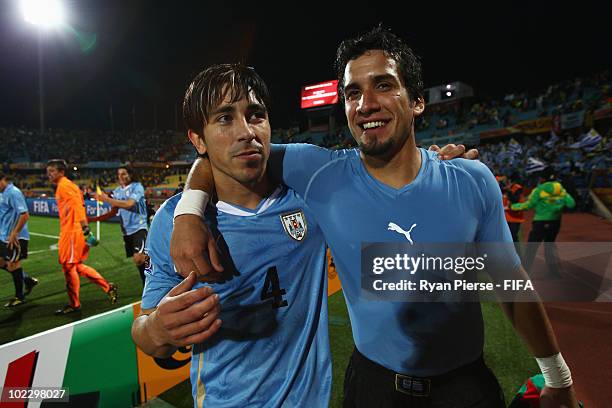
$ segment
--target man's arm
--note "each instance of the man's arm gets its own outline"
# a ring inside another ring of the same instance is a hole
[[[119,200],[109,197],[106,193],[102,192],[100,194],[96,193],[92,193],[92,197],[96,200],[105,202],[109,204],[114,207],[125,209],[129,209],[133,207],[136,203],[135,199],[130,198],[126,200]]]
[[[8,248],[11,249],[15,246],[15,247],[19,247],[19,235],[23,227],[29,218],[29,213],[27,212],[21,213],[15,226],[9,235],[8,240]]]
[[[521,203],[516,203],[511,205],[511,209],[515,211],[527,210],[533,208],[538,202],[540,198],[539,194],[540,190],[536,187],[530,194],[526,201]]]
[[[502,304],[502,308],[515,329],[524,340],[530,350],[538,361],[546,380],[546,385],[541,395],[541,408],[564,407],[577,408],[577,402],[571,383],[571,375],[566,365],[553,367],[546,365],[547,358],[551,357],[557,361],[562,361],[557,342],[551,325],[542,304],[536,296],[533,302],[510,302]],[[504,214],[501,191],[494,176],[486,167],[475,166],[474,172],[481,187],[485,208],[476,239],[485,249],[489,244],[492,251],[487,251],[489,268],[493,264],[492,278],[499,280],[499,271],[510,271],[513,278],[528,279],[528,275],[520,264],[520,260],[514,249],[510,232]],[[509,279],[507,274],[501,276]]]
[[[564,202],[565,206],[571,209],[575,208],[576,204],[575,200],[563,187],[563,194]]]
[[[171,244],[171,255],[179,274],[185,278],[190,271],[195,270],[201,278],[223,270],[215,244],[209,238],[209,232],[202,219],[207,202],[214,189],[214,181],[209,160],[205,158],[198,158],[193,164],[188,176],[182,198],[176,208]],[[308,144],[273,144],[271,148],[270,156],[267,165],[267,175],[271,180],[284,183],[303,194],[313,174],[325,164],[345,153],[345,151],[335,151]],[[450,144],[441,149],[435,145],[429,149],[437,152],[442,159],[452,159],[457,157],[478,158],[478,151],[474,149],[465,154],[465,146]],[[207,251],[210,257],[210,261],[203,256]]]
[[[196,273],[190,273],[187,278],[169,291],[156,308],[143,310],[135,320],[132,326],[132,336],[135,343],[147,354],[154,357],[163,358],[169,357],[180,347],[203,342],[217,332],[221,325],[221,321],[218,317],[220,310],[217,294],[213,294],[211,287],[202,287],[198,289],[192,289],[197,282]]]
[[[96,217],[89,217],[87,218],[88,222],[106,221],[114,216],[118,214],[118,208],[116,207],[112,207],[111,210],[106,213]]]
[[[560,353],[558,344],[546,312],[541,302],[517,302],[515,303],[502,303],[502,309],[516,330],[537,360],[543,373],[548,374],[545,378],[545,387],[542,391],[540,396],[542,408],[555,408],[559,407],[578,408],[578,404],[574,389],[572,385],[571,374]],[[561,383],[549,384],[547,376],[551,376]]]

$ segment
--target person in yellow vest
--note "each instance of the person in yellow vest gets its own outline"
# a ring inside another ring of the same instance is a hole
[[[525,254],[523,265],[529,272],[540,242],[553,243],[553,244],[545,244],[545,258],[550,271],[554,275],[559,276],[557,261],[556,248],[554,244],[555,241],[560,229],[562,213],[565,207],[574,208],[576,204],[574,199],[565,189],[557,179],[556,175],[551,169],[543,173],[540,184],[535,188],[525,202],[511,205],[511,210],[518,211],[528,210],[532,208],[536,209],[532,224],[532,229],[528,238],[528,243],[538,243],[528,245]]]

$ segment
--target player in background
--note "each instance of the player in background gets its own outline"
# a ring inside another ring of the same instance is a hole
[[[145,278],[144,272],[146,259],[145,250],[145,244],[147,237],[148,226],[147,219],[147,205],[145,197],[145,191],[143,185],[134,179],[133,171],[128,166],[122,166],[117,169],[117,175],[119,186],[113,190],[111,198],[104,192],[91,194],[94,199],[108,203],[112,206],[111,210],[107,213],[98,217],[88,218],[88,222],[103,221],[119,214],[121,221],[121,226],[125,247],[126,257],[131,257],[139,272],[142,281],[144,286]]]
[[[21,264],[21,260],[26,259],[28,254],[29,234],[27,224],[29,217],[27,206],[23,193],[12,182],[8,175],[0,172],[0,268],[7,270],[12,275],[15,288],[15,297],[3,306],[12,307],[25,303],[25,298],[38,283],[37,279],[28,276],[24,271]]]
[[[82,263],[87,259],[89,252],[89,246],[95,244],[95,240],[88,225],[83,194],[76,184],[69,180],[65,175],[67,165],[65,161],[60,159],[56,159],[48,161],[46,170],[49,181],[56,185],[55,199],[57,203],[60,222],[60,233],[58,245],[59,262],[62,266],[65,279],[69,303],[54,313],[58,315],[63,315],[80,310],[81,305],[79,297],[80,283],[79,275],[85,277],[102,288],[113,305],[117,299],[117,285],[106,281],[96,270]]]

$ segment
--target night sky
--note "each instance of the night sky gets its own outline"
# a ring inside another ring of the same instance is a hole
[[[301,86],[335,78],[333,63],[336,47],[343,38],[357,34],[381,22],[408,41],[423,60],[426,87],[457,80],[471,84],[479,96],[492,97],[523,90],[536,90],[560,80],[591,74],[611,67],[609,16],[602,3],[574,2],[570,4],[532,4],[538,2],[494,2],[472,5],[445,6],[441,1],[424,6],[416,2],[371,3],[345,2],[285,2],[273,7],[263,2],[244,3],[215,1],[179,1],[109,0],[89,1],[65,0],[72,31],[46,32],[43,41],[47,125],[51,127],[109,129],[109,107],[113,107],[116,129],[130,129],[132,105],[136,107],[137,127],[153,128],[153,106],[157,106],[158,128],[175,128],[175,110],[190,79],[206,64],[241,61],[255,67],[269,85],[273,100],[271,118],[273,127],[286,127],[300,122],[299,95]],[[0,126],[19,126],[38,127],[37,35],[35,29],[24,21],[14,0],[5,0],[0,3]],[[97,43],[89,50],[82,49],[94,35]]]

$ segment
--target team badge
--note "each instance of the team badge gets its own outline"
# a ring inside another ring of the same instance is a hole
[[[151,269],[151,260],[146,251],[144,251],[145,259],[145,264],[144,262],[145,268],[146,269]]]
[[[297,211],[281,215],[281,221],[286,233],[293,239],[297,241],[302,241],[306,235],[307,231],[307,225],[304,213],[300,210]]]

